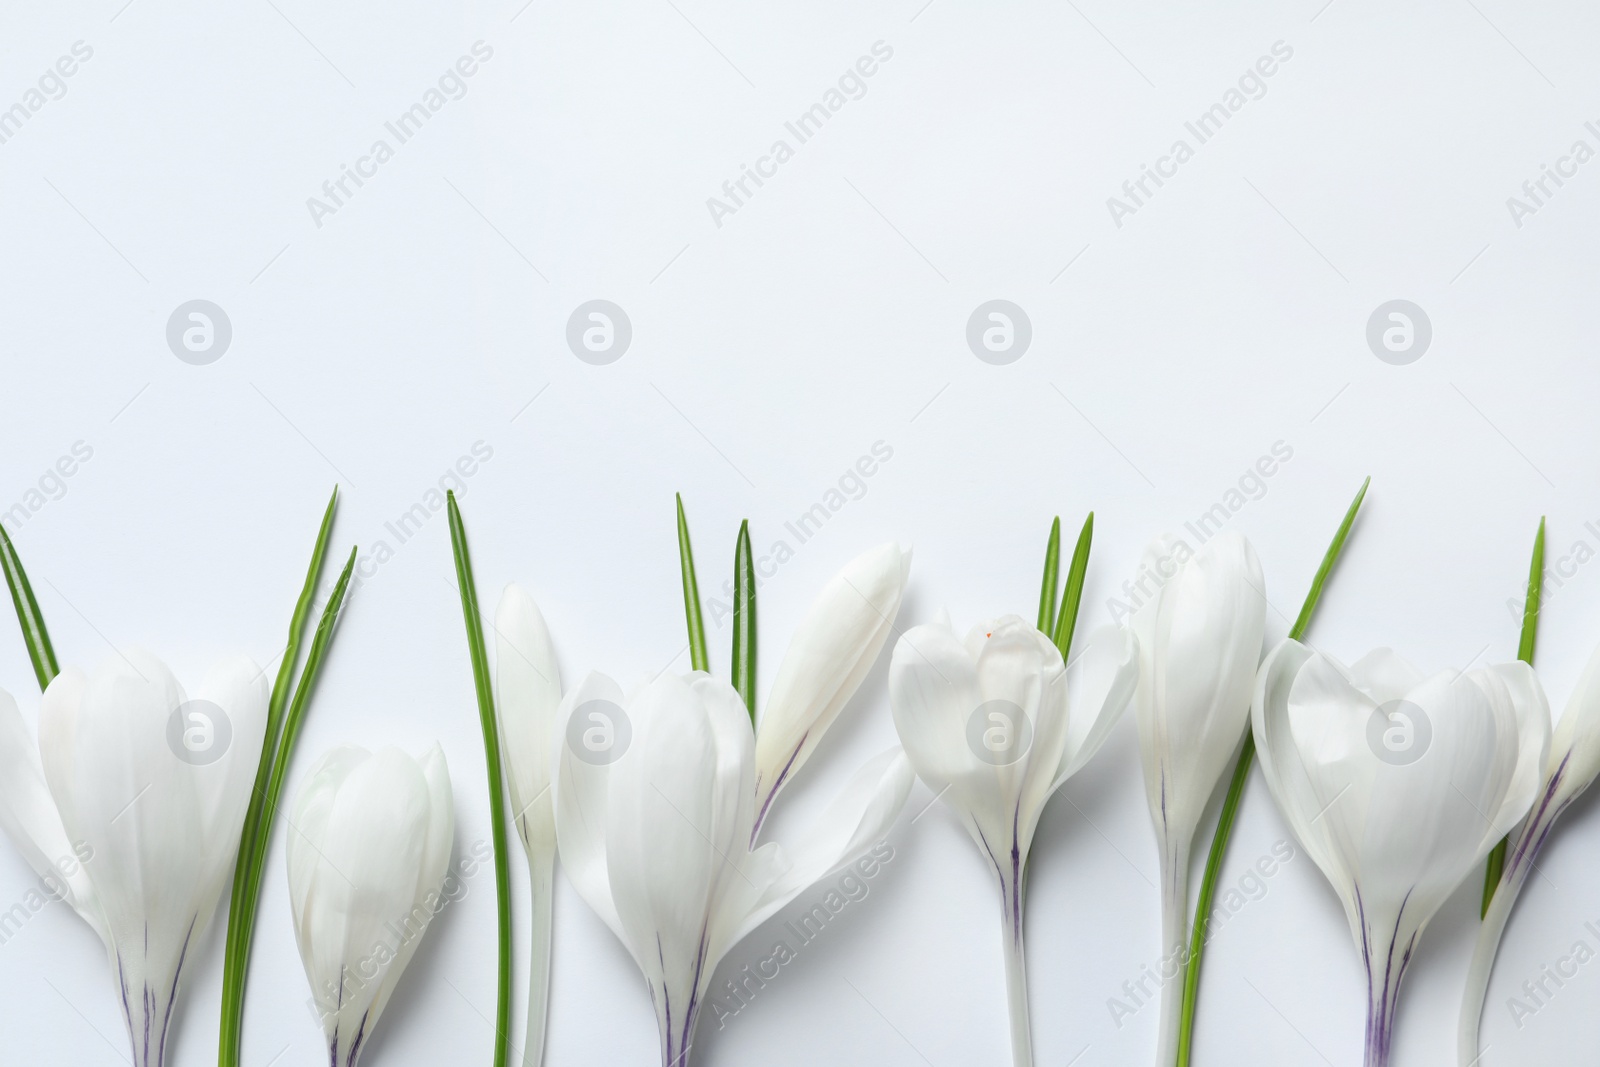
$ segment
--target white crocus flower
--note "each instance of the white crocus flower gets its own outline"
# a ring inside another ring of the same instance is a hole
[[[757,801],[756,832],[761,828],[775,796],[798,772],[874,664],[891,631],[909,574],[912,552],[890,541],[858,556],[825,585],[791,639],[759,719],[755,752]]]
[[[1135,611],[1131,624],[1138,638],[1139,680],[1134,702],[1148,804],[1159,846],[1163,919],[1162,1002],[1157,1064],[1165,1067],[1175,1061],[1182,996],[1181,974],[1186,960],[1188,933],[1188,888],[1192,844],[1206,805],[1234,761],[1248,728],[1251,690],[1262,648],[1266,601],[1261,567],[1252,546],[1240,533],[1229,530],[1215,536],[1196,551],[1169,534],[1148,546],[1135,590],[1149,596]]]
[[[511,584],[504,590],[494,618],[497,637],[495,695],[512,815],[527,856],[532,897],[528,1018],[523,1055],[524,1067],[537,1067],[542,1062],[550,975],[553,874],[557,846],[551,785],[552,748],[556,716],[561,698],[559,669],[547,626],[535,602],[519,585]]]
[[[71,667],[53,679],[41,700],[37,754],[10,696],[0,700],[0,822],[41,876],[65,878],[65,897],[101,936],[107,947],[118,998],[128,1028],[134,1067],[161,1067],[173,1042],[170,1027],[186,962],[194,957],[233,863],[265,731],[268,694],[263,672],[245,656],[229,659],[212,671],[192,701],[165,665],[149,653],[131,651],[109,658],[91,676]],[[66,874],[72,857],[82,858],[81,870]]]
[[[1465,989],[1459,1024],[1459,1055],[1461,1064],[1472,1065],[1479,1063],[1478,1039],[1482,1010],[1495,957],[1513,907],[1556,820],[1600,773],[1600,647],[1590,658],[1555,729],[1530,816],[1510,841],[1501,877],[1479,931]]]
[[[1028,622],[1014,615],[975,626],[962,641],[945,620],[913,628],[898,641],[892,656],[889,684],[894,717],[901,741],[918,775],[955,811],[996,874],[1001,897],[1013,1060],[1021,1067],[1032,1063],[1023,944],[1024,876],[1034,833],[1047,800],[1098,750],[1131,697],[1137,680],[1136,641],[1128,631],[1106,626],[1090,636],[1070,675],[1055,644]]]
[[[593,673],[565,696],[559,718],[555,810],[563,868],[583,897],[626,946],[646,978],[657,1018],[663,1067],[683,1067],[716,965],[735,944],[818,879],[854,859],[882,838],[904,804],[914,776],[899,749],[887,751],[861,768],[800,847],[788,853],[773,842],[752,849],[757,813],[755,742],[747,710],[732,686],[700,671],[685,675],[662,674],[627,700],[611,679]]]
[[[435,743],[417,759],[391,746],[374,753],[349,744],[329,751],[312,768],[294,800],[286,848],[289,885],[297,943],[325,1033],[330,1067],[354,1067],[402,973],[443,901],[443,884],[455,832],[451,788],[443,752]]]
[[[1377,650],[1348,668],[1294,640],[1286,640],[1270,653],[1258,676],[1253,705],[1253,728],[1264,776],[1284,818],[1340,898],[1368,976],[1365,1064],[1387,1066],[1399,989],[1424,927],[1466,876],[1478,869],[1491,848],[1527,813],[1536,793],[1551,737],[1547,705],[1531,666],[1518,662],[1465,672],[1444,671],[1426,678],[1387,649]]]

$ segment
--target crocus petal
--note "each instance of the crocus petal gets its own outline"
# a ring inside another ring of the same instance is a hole
[[[561,696],[559,669],[547,627],[535,602],[519,585],[507,585],[496,611],[497,650],[495,671],[496,707],[499,720],[512,810],[518,830],[528,850],[550,851],[556,846],[551,780],[553,731]]]
[[[1404,698],[1425,710],[1433,732],[1427,753],[1416,762],[1395,766],[1380,762],[1364,743],[1364,730],[1356,742],[1377,765],[1358,851],[1353,857],[1363,898],[1421,913],[1425,922],[1506,831],[1492,822],[1511,783],[1518,758],[1518,728],[1509,706],[1488,700],[1472,678],[1443,671]],[[1334,810],[1327,816],[1342,824],[1344,812]],[[1407,812],[1403,820],[1379,813]]]
[[[1503,838],[1530,809],[1540,788],[1541,777],[1550,752],[1552,737],[1551,716],[1547,697],[1531,665],[1519,660],[1470,672],[1469,676],[1488,693],[1498,689],[1489,685],[1488,678],[1497,679],[1510,703],[1510,709],[1515,717],[1518,731],[1517,760],[1512,782],[1499,809],[1488,813],[1492,819],[1487,831],[1491,848]]]
[[[368,1029],[374,1024],[386,1006],[403,972],[421,943],[421,934],[436,911],[442,890],[454,840],[454,815],[452,789],[444,753],[436,741],[417,760],[427,786],[429,798],[429,816],[421,851],[421,864],[411,908],[402,929],[410,936],[403,940],[380,984],[370,1015]]]
[[[689,684],[676,676],[665,675],[639,695],[628,709],[634,733],[633,745],[611,769],[606,827],[607,863],[612,893],[628,944],[653,985],[675,989],[696,986],[707,934],[711,901],[736,845],[731,818],[741,770],[748,774],[749,760],[742,767],[724,765],[716,731]]]
[[[1131,630],[1112,626],[1102,626],[1089,635],[1083,650],[1069,668],[1067,686],[1070,709],[1067,725],[1067,737],[1051,792],[1083,767],[1101,747],[1132,698],[1138,683],[1138,661],[1137,640]]]
[[[1382,647],[1370,651],[1350,665],[1348,672],[1354,684],[1377,705],[1402,698],[1423,684],[1425,676],[1406,660],[1389,648]]]
[[[16,847],[53,892],[61,896],[105,939],[103,921],[93,887],[78,853],[72,847],[46,782],[37,744],[22,719],[12,695],[0,689],[0,824]]]
[[[774,796],[794,777],[871,669],[891,631],[909,573],[912,552],[891,542],[878,546],[853,560],[826,584],[791,639],[760,717],[756,743],[757,823],[763,821]]]
[[[225,862],[218,863],[213,870],[213,880],[208,889],[212,905],[203,905],[209,913],[225,880],[233,869],[237,841],[247,809],[264,737],[270,695],[265,672],[247,656],[236,656],[220,662],[207,674],[194,694],[195,700],[213,703],[227,714],[234,737],[219,759],[195,768],[195,785],[201,804],[202,837],[208,842],[231,841]],[[238,744],[241,734],[246,743]]]
[[[292,912],[296,919],[298,945],[303,959],[311,958],[312,946],[304,939],[311,932],[302,922],[321,859],[319,852],[304,843],[326,841],[328,823],[338,791],[353,769],[371,758],[369,750],[353,745],[342,745],[329,750],[311,766],[287,816],[285,856]]]
[[[1321,778],[1314,779],[1303,762],[1290,723],[1289,701],[1292,690],[1302,714],[1326,716],[1351,697],[1353,686],[1336,669],[1300,676],[1300,671],[1315,653],[1307,646],[1286,638],[1269,653],[1259,670],[1252,707],[1252,722],[1258,757],[1265,778],[1281,812],[1298,842],[1333,885],[1348,913],[1355,895],[1349,874],[1338,862],[1338,852],[1330,833],[1330,825],[1319,818],[1329,803],[1341,801],[1348,784],[1339,786],[1332,796],[1323,797]]]
[[[889,680],[892,713],[904,750],[918,776],[935,792],[943,791],[951,782],[972,772],[977,761],[966,740],[967,721],[981,702],[975,660],[946,621],[920,625],[906,632],[897,642],[892,653]]]
[[[792,853],[780,854],[785,870],[758,894],[752,893],[748,911],[733,906],[723,910],[726,918],[713,941],[712,966],[732,947],[806,889],[839,868],[849,864],[883,840],[904,807],[915,778],[911,765],[901,749],[895,746],[863,764]],[[736,892],[755,888],[740,882],[729,886]]]
[[[88,678],[80,668],[68,665],[50,682],[42,696],[38,720],[38,745],[43,773],[65,828],[71,813],[74,798],[66,786],[71,774],[70,761],[75,750],[79,708],[88,685]]]
[[[1580,677],[1563,716],[1548,744],[1529,816],[1511,838],[1501,876],[1479,928],[1465,986],[1458,1024],[1458,1056],[1463,1067],[1471,1067],[1481,1060],[1478,1044],[1481,1019],[1495,957],[1515,903],[1553,826],[1568,805],[1587,788],[1594,776],[1600,748],[1595,727],[1600,721],[1600,692],[1595,685],[1600,673],[1600,649],[1596,649]],[[1522,745],[1528,749],[1544,741],[1538,734],[1547,717],[1547,705],[1536,677],[1529,668],[1518,677],[1507,677],[1505,688],[1520,709]],[[1520,793],[1525,786],[1525,765],[1520,759],[1511,793]],[[1514,807],[1500,816],[1502,822],[1515,814]]]
[[[622,942],[628,943],[612,897],[606,850],[611,763],[579,759],[566,740],[573,733],[571,727],[574,714],[590,714],[592,702],[602,701],[605,707],[621,709],[624,697],[620,688],[611,678],[593,671],[565,695],[557,713],[554,794],[555,817],[562,868],[578,893]],[[630,739],[630,749],[637,739]]]
[[[1571,798],[1582,792],[1600,773],[1600,646],[1596,647],[1580,676],[1561,719],[1555,728],[1551,751],[1546,767],[1546,779],[1556,779],[1559,770],[1560,782],[1558,787],[1564,798]]]

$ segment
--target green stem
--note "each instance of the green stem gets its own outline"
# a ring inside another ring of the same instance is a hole
[[[676,494],[677,526],[684,597],[692,670],[709,671],[709,659],[699,593],[693,559],[688,526],[680,494]]]
[[[1530,565],[1518,656],[1521,661],[1531,665],[1534,657],[1542,592],[1542,580],[1545,545],[1545,519],[1541,517],[1534,544]],[[1490,853],[1487,862],[1481,904],[1480,918],[1487,913],[1504,869],[1508,838],[1503,838]]]
[[[1075,629],[1085,580],[1093,533],[1094,514],[1091,510],[1087,516],[1079,535],[1070,564],[1059,615],[1054,626],[1054,640],[1064,660],[1068,658]]]
[[[246,907],[245,898],[251,883],[250,865],[254,856],[285,708],[288,702],[306,622],[310,614],[316,586],[324,562],[338,497],[336,486],[325,510],[308,570],[290,622],[288,641],[271,692],[263,743],[252,793],[242,829],[235,867],[226,937],[221,1021],[219,1027],[219,1067],[238,1067],[241,1059],[243,993],[247,978],[247,961],[255,913],[254,906]]]
[[[21,630],[41,691],[45,690],[58,673],[59,669],[44,620],[22,565],[2,524],[0,524],[0,565],[9,588]]]
[[[1060,519],[1058,515],[1053,521],[1047,544],[1047,552],[1043,575],[1037,625],[1038,629],[1048,636],[1053,635],[1053,624],[1055,615],[1059,568],[1060,542]]]
[[[448,514],[455,565],[467,636],[486,757],[495,863],[498,923],[498,986],[493,1067],[505,1067],[509,1042],[511,983],[511,937],[509,875],[504,787],[502,782],[500,745],[491,678],[466,535],[453,490],[447,493]]]
[[[1247,730],[1212,841],[1202,882],[1186,965],[1176,1061],[1177,1067],[1188,1067],[1191,1055],[1201,962],[1206,941],[1211,907],[1230,835],[1255,753],[1253,733]],[[1306,631],[1326,581],[1345,543],[1370,483],[1370,475],[1364,482],[1349,507],[1319,566],[1300,612],[1287,636],[1298,641]]]
[[[741,525],[737,541],[734,568],[734,588],[732,654],[732,684],[743,700],[754,725],[756,715],[756,619],[756,579],[747,519]]]

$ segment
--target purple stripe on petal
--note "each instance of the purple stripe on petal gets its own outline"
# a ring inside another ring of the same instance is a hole
[[[756,839],[777,793],[785,782],[793,767],[799,753],[803,749],[809,730],[803,734],[761,805],[753,825],[749,847],[754,850]]]

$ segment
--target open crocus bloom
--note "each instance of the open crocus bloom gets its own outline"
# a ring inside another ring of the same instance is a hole
[[[700,671],[685,675],[663,674],[629,698],[607,677],[593,673],[564,697],[559,718],[555,811],[562,866],[581,895],[627,947],[647,980],[657,1017],[663,1067],[683,1067],[716,965],[735,944],[815,881],[859,856],[883,837],[905,803],[914,776],[898,748],[880,754],[859,771],[804,842],[790,853],[772,842],[751,848],[756,826],[755,740],[747,711],[733,687]]]
[[[890,694],[897,730],[915,771],[957,814],[997,876],[1003,908],[1013,1059],[1020,1066],[1032,1062],[1023,950],[1023,880],[1033,836],[1047,800],[1096,753],[1132,695],[1137,678],[1136,641],[1128,631],[1106,626],[1090,636],[1069,677],[1056,645],[1033,625],[1013,615],[976,625],[962,641],[946,620],[915,627],[897,642],[891,663]]]
[[[295,799],[286,849],[289,886],[297,943],[326,1036],[329,1067],[354,1067],[402,973],[416,951],[433,916],[443,907],[443,884],[454,835],[451,787],[443,752],[435,743],[417,759],[391,746],[374,753],[349,744],[331,750],[314,765]]]
[[[1471,1067],[1480,1061],[1478,1044],[1481,1015],[1494,960],[1513,907],[1556,820],[1600,773],[1600,647],[1590,658],[1555,729],[1531,813],[1512,838],[1500,880],[1479,930],[1467,980],[1459,1022],[1459,1060],[1463,1067]]]
[[[1138,637],[1140,676],[1134,703],[1148,804],[1159,847],[1163,909],[1162,1003],[1157,1064],[1166,1067],[1175,1061],[1182,1001],[1182,982],[1171,980],[1182,972],[1189,934],[1188,887],[1193,840],[1206,805],[1230,767],[1248,729],[1250,696],[1261,652],[1266,608],[1262,570],[1253,548],[1240,533],[1229,530],[1215,536],[1196,551],[1169,534],[1147,547],[1136,588],[1142,592],[1150,580],[1158,586],[1136,611],[1131,624]]]
[[[134,1067],[161,1067],[172,1041],[169,1029],[185,961],[193,957],[232,866],[265,731],[268,691],[262,671],[244,656],[220,663],[191,700],[164,664],[149,653],[131,651],[108,658],[91,676],[71,667],[52,680],[41,701],[37,752],[9,695],[0,701],[0,822],[40,875],[61,877],[63,856],[84,857],[81,873],[66,878],[66,898],[105,941],[130,1039]]]
[[[1262,768],[1275,801],[1298,839],[1338,893],[1368,974],[1365,1062],[1369,1067],[1387,1066],[1400,984],[1425,926],[1453,891],[1531,806],[1551,739],[1546,699],[1530,666],[1517,662],[1462,673],[1447,671],[1426,678],[1386,648],[1375,651],[1348,668],[1294,640],[1285,640],[1267,657],[1258,677],[1251,715]]]

